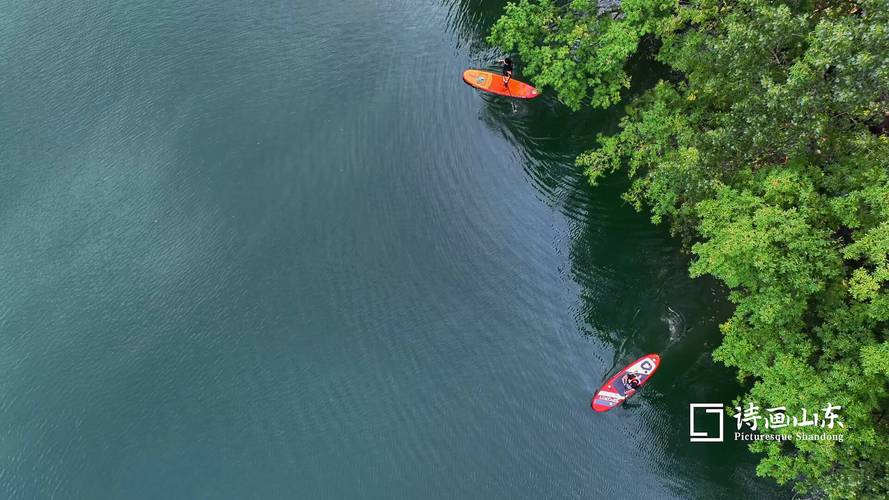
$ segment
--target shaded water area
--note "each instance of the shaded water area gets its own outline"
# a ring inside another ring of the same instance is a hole
[[[497,55],[482,43],[503,2],[378,1],[140,2],[129,0],[99,4],[75,2],[4,2],[0,40],[0,121],[0,273],[0,496],[7,498],[554,498],[694,498],[779,496],[780,490],[754,476],[754,459],[741,445],[688,443],[688,402],[730,402],[741,391],[731,372],[709,360],[727,309],[713,282],[689,279],[678,244],[619,199],[626,182],[616,177],[593,190],[572,162],[597,133],[615,130],[619,111],[570,113],[550,95],[518,105],[477,93],[459,80],[463,68],[488,64]],[[664,364],[639,397],[606,415],[592,413],[589,397],[613,370],[648,352],[660,352]]]

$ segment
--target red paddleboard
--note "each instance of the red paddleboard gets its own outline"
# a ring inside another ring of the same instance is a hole
[[[637,391],[629,387],[624,376],[629,373],[635,374],[639,382],[639,388],[649,380],[659,365],[660,357],[656,354],[649,354],[640,358],[620,371],[605,383],[594,395],[591,405],[592,409],[598,412],[604,412],[610,410],[619,405],[629,397]]]
[[[541,93],[536,88],[528,84],[514,79],[510,79],[508,86],[504,85],[502,75],[488,71],[473,69],[466,69],[463,74],[463,80],[472,87],[491,93],[514,98],[529,99],[536,97]]]

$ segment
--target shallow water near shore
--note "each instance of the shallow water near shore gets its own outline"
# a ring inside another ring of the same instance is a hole
[[[732,372],[709,360],[729,309],[713,281],[690,279],[678,243],[619,198],[627,183],[616,175],[594,190],[572,162],[597,133],[616,131],[619,110],[571,113],[550,94],[521,104],[481,94],[461,82],[462,69],[487,65],[498,55],[484,45],[484,35],[504,6],[501,1],[209,2],[160,1],[100,4],[6,2],[0,35],[0,121],[0,271],[0,496],[7,498],[649,498],[780,498],[784,492],[754,475],[755,458],[739,443],[688,443],[688,403],[729,402],[741,392]],[[649,351],[661,354],[663,365],[640,394],[609,414],[592,413],[591,394],[616,370]],[[641,62],[637,79],[656,78]]]

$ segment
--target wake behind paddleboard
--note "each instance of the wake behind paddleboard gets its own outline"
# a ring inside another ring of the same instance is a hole
[[[536,97],[540,94],[536,88],[526,83],[510,78],[508,86],[504,85],[502,75],[488,71],[473,69],[466,69],[463,74],[463,80],[471,86],[484,91],[499,95],[516,98],[525,99],[530,99]]]
[[[620,371],[605,383],[594,395],[591,405],[592,409],[598,412],[604,412],[612,409],[637,392],[625,384],[623,378],[625,374],[634,373],[638,378],[640,388],[649,380],[659,365],[660,357],[656,354],[649,354],[640,358]]]

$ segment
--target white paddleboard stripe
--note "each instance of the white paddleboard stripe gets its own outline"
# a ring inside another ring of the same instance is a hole
[[[600,391],[598,396],[612,397],[610,398],[620,399],[624,399],[624,396],[623,396],[619,394],[608,391]]]

